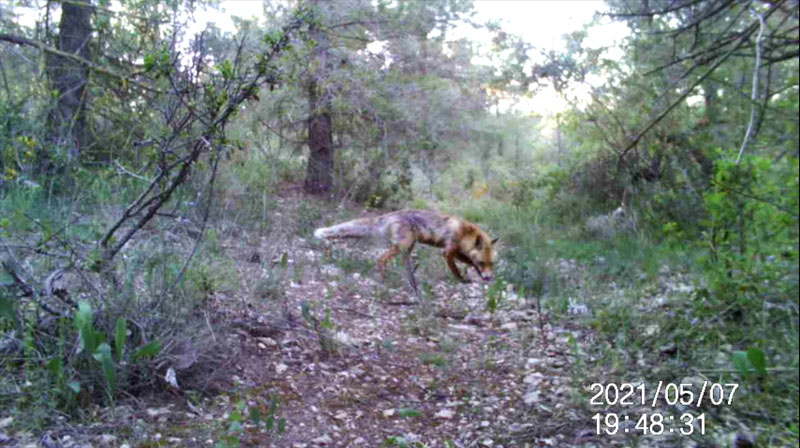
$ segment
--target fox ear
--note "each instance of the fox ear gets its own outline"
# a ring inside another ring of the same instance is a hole
[[[492,240],[491,241],[492,245],[493,245],[499,240],[499,236],[498,238],[496,238]]]

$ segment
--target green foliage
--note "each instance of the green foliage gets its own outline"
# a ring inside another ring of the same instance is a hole
[[[2,329],[5,330],[7,325],[10,327],[15,327],[17,323],[17,319],[16,312],[14,308],[15,301],[13,301],[10,297],[6,297],[0,294],[0,323],[2,323]]]
[[[171,68],[170,54],[168,48],[165,46],[144,55],[144,69],[147,71],[155,70],[157,76],[163,76],[168,74]]]
[[[90,370],[96,369],[102,372],[103,385],[109,402],[113,405],[118,389],[118,371],[123,363],[128,360],[124,357],[127,335],[127,326],[125,318],[118,318],[116,322],[114,341],[117,358],[115,363],[112,353],[112,348],[106,340],[105,333],[97,329],[94,324],[94,315],[91,305],[88,301],[80,300],[73,319],[74,326],[79,336],[79,350],[83,355],[84,361],[79,360],[73,361],[68,365],[63,364],[60,358],[53,358],[48,365],[51,373],[54,377],[54,382],[58,388],[60,396],[68,398],[65,404],[72,404],[70,393],[79,393],[81,384],[73,380],[67,382],[67,378],[78,376],[83,368]],[[155,341],[142,347],[138,348],[130,359],[134,363],[146,357],[156,356],[160,350],[160,345]],[[91,390],[92,384],[87,385]]]
[[[222,448],[231,448],[241,446],[241,438],[244,434],[244,413],[246,406],[245,401],[238,401],[235,406],[232,412],[230,412],[227,423],[227,428],[224,428],[224,432],[219,436],[220,440],[216,442],[215,447]]]
[[[265,422],[265,430],[270,431],[276,430],[278,434],[283,434],[286,429],[286,419],[278,416],[280,401],[278,395],[272,395],[270,398],[268,413]]]
[[[91,308],[91,304],[87,301],[80,301],[78,305],[78,309],[74,317],[75,326],[79,333],[79,350],[83,352],[93,353],[99,344],[99,340],[102,339],[101,336],[95,333],[95,329],[93,323],[93,316]]]
[[[94,359],[99,362],[106,381],[108,399],[112,405],[117,391],[117,376],[116,367],[112,359],[111,350],[110,346],[105,341],[98,346],[93,355]]]
[[[140,348],[136,351],[132,357],[133,360],[139,360],[145,358],[151,358],[157,356],[161,349],[161,345],[159,341],[151,341]]]
[[[391,447],[406,448],[412,446],[405,438],[401,436],[388,436],[384,441],[382,445],[384,447]]]
[[[272,165],[275,161],[259,159],[252,159],[248,160],[244,160],[240,163],[234,164],[233,171],[244,185],[247,191],[256,198],[262,194],[267,193],[272,193],[276,182],[275,175],[276,175],[274,166]]]
[[[36,320],[29,319],[31,309],[27,306],[1,318],[5,325],[5,318],[23,319],[20,324],[24,335],[23,361],[26,368],[21,373],[29,385],[8,404],[22,411],[29,410],[37,416],[28,424],[35,425],[40,424],[37,420],[47,420],[47,415],[37,415],[39,409],[52,409],[70,413],[96,402],[114,403],[121,390],[129,390],[133,371],[149,376],[150,359],[160,354],[160,344],[157,340],[146,344],[138,343],[128,337],[128,320],[119,316],[109,332],[99,326],[106,311],[96,311],[87,300],[79,300],[71,318],[62,318],[55,320],[50,328],[52,338],[36,339]],[[41,403],[37,397],[50,397]],[[69,352],[76,347],[76,352]]]
[[[450,362],[448,358],[443,355],[439,353],[425,353],[420,356],[420,361],[424,364],[430,365],[441,368],[447,366]]]
[[[319,208],[312,203],[304,200],[297,209],[296,226],[298,234],[305,236],[310,235],[320,222],[322,215]]]
[[[196,298],[205,297],[213,293],[232,289],[239,285],[238,278],[238,273],[232,261],[226,258],[210,256],[204,256],[197,260],[193,261],[190,265],[185,274],[186,281],[188,286],[188,293]]]
[[[751,348],[746,351],[735,351],[732,355],[732,363],[740,375],[748,379],[753,371],[754,372],[762,376],[766,375],[767,371],[766,366],[766,358],[764,353],[762,350],[755,348]]]
[[[421,411],[411,408],[401,408],[399,409],[398,409],[396,413],[397,413],[398,417],[411,418],[423,416]]]
[[[487,293],[487,303],[486,307],[492,316],[497,310],[500,304],[503,294],[505,290],[505,282],[502,278],[498,277],[492,284],[489,289]]]
[[[284,252],[281,257],[281,261],[277,267],[273,265],[265,265],[261,275],[257,280],[254,290],[256,297],[260,298],[276,300],[280,299],[284,293],[281,282],[287,277],[288,255]]]
[[[330,318],[330,310],[327,309],[322,320],[317,317],[315,312],[312,311],[307,302],[303,301],[301,304],[301,313],[304,319],[309,323],[316,333],[319,341],[321,350],[323,357],[327,357],[338,353],[338,348],[332,336],[331,331],[335,326]]]
[[[374,272],[376,263],[374,260],[368,259],[353,253],[344,249],[340,249],[332,248],[327,254],[325,260],[327,262],[331,262],[343,270],[345,274],[359,273],[365,275]]]
[[[738,333],[748,328],[744,343],[757,342],[762,336],[757,329],[776,317],[768,305],[797,302],[798,292],[797,280],[798,248],[798,163],[796,158],[786,158],[778,165],[769,159],[757,156],[747,156],[740,165],[731,160],[721,159],[717,165],[712,188],[704,196],[709,218],[704,223],[702,247],[706,255],[701,259],[708,281],[709,296],[698,304],[698,312],[721,314],[722,322],[741,329]]]
[[[218,440],[214,446],[223,448],[238,447],[242,445],[243,439],[247,433],[244,426],[247,421],[259,432],[265,431],[279,436],[285,433],[287,424],[286,419],[279,416],[280,410],[280,398],[275,394],[269,396],[269,401],[265,414],[259,405],[248,405],[242,400],[237,401],[226,422],[217,426]]]

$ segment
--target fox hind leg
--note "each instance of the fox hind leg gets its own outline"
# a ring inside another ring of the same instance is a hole
[[[385,271],[387,262],[397,255],[403,253],[410,284],[417,293],[416,282],[414,278],[414,274],[413,261],[410,256],[415,244],[414,235],[408,227],[400,223],[396,223],[388,228],[387,236],[391,244],[390,248],[379,258],[379,267],[381,271],[382,280],[385,280]]]

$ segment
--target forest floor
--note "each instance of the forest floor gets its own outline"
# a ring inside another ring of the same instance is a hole
[[[364,242],[314,242],[308,229],[278,238],[219,232],[220,256],[230,259],[238,272],[239,288],[212,292],[208,298],[208,312],[231,323],[232,333],[212,335],[236,348],[234,356],[222,362],[206,395],[181,392],[121,401],[114,409],[95,408],[88,431],[52,431],[41,434],[17,435],[13,442],[22,446],[162,446],[375,447],[384,446],[456,447],[682,445],[676,438],[636,439],[633,435],[597,436],[589,402],[586,349],[593,344],[593,330],[583,320],[557,319],[538,312],[537,300],[520,298],[510,287],[498,292],[469,272],[472,284],[455,283],[447,271],[438,249],[421,247],[414,250],[422,266],[416,275],[422,286],[422,299],[409,288],[400,262],[391,267],[387,282],[382,282],[373,263],[385,248]],[[296,228],[298,205],[310,200],[298,192],[282,196],[270,223],[271,228]],[[574,261],[559,260],[563,276],[578,278]],[[256,285],[270,272],[274,294],[266,294]],[[328,225],[340,219],[323,214],[318,223]],[[570,311],[577,316],[589,312],[579,306]],[[490,295],[498,302],[495,310],[489,310]],[[352,217],[375,213],[350,210]]]

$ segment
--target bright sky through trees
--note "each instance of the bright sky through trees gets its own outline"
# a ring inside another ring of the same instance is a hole
[[[543,51],[565,49],[565,35],[581,29],[593,20],[596,13],[607,10],[605,3],[599,0],[476,0],[474,4],[476,13],[472,21],[479,23],[496,20],[506,32],[517,35]],[[223,0],[220,5],[223,15],[216,11],[199,11],[195,13],[196,25],[190,29],[190,34],[201,31],[209,21],[224,31],[234,31],[234,26],[231,17],[238,16],[243,18],[258,17],[263,14],[260,1],[246,0]],[[598,23],[590,29],[586,44],[594,48],[609,47],[605,58],[620,58],[623,52],[614,46],[629,33],[626,24],[601,17]],[[516,101],[503,101],[500,105],[501,109],[515,108],[526,113],[532,112],[547,116],[566,109],[569,105],[551,88],[543,89],[533,98]],[[463,24],[448,34],[453,39],[467,38],[473,40],[488,49],[491,43],[491,34],[487,31],[476,31],[471,25]],[[573,86],[567,94],[583,100],[588,99],[587,86]],[[588,82],[599,81],[588,78]]]
[[[581,29],[593,20],[597,12],[602,12],[607,9],[605,2],[598,0],[475,0],[474,5],[476,13],[472,20],[477,23],[497,21],[505,32],[520,36],[541,51],[564,50],[566,43],[564,35]],[[233,32],[235,28],[232,16],[246,18],[263,16],[262,2],[257,0],[221,0],[218,10],[197,10],[188,21],[193,23],[187,31],[190,36],[202,31],[208,23],[214,23],[220,30]],[[551,88],[543,88],[532,98],[507,100],[499,102],[502,110],[515,109],[525,113],[536,113],[547,117],[566,109],[569,105]],[[618,58],[623,54],[617,45],[628,33],[626,25],[620,22],[614,22],[606,17],[600,17],[597,24],[591,27],[585,44],[594,48],[608,47],[605,58]],[[478,42],[479,46],[488,49],[491,43],[491,34],[487,31],[478,31],[465,23],[450,32],[449,37],[453,39],[467,38]],[[24,25],[32,26],[42,12],[42,8],[17,8],[14,13],[19,14],[19,22]],[[582,102],[588,99],[588,86],[572,86],[566,94]],[[599,83],[603,80],[588,77],[587,83]],[[118,9],[117,5],[112,2],[111,9]],[[537,62],[535,54],[530,56]]]

